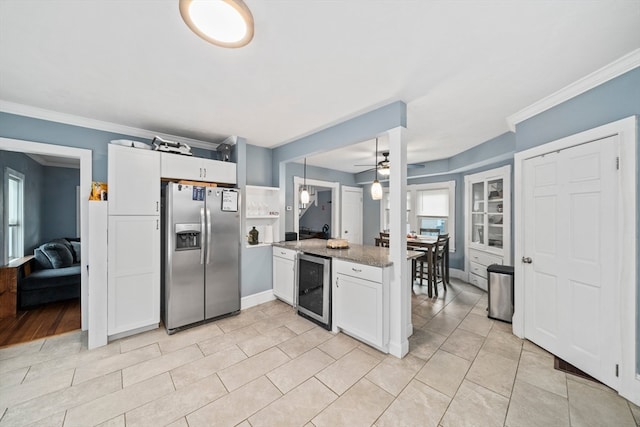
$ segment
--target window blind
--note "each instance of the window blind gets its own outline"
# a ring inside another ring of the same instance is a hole
[[[417,191],[417,201],[416,205],[417,215],[421,216],[442,217],[449,217],[449,188],[440,188],[442,189],[422,190]]]

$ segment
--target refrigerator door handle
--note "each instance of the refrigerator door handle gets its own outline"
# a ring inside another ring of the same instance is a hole
[[[203,207],[201,208],[200,209],[201,229],[202,230],[206,229],[205,228],[205,222],[204,207]],[[205,249],[201,244],[201,251],[200,264],[204,264],[204,253]]]
[[[210,209],[206,207],[207,223],[207,257],[206,264],[210,264],[211,241],[211,216]]]

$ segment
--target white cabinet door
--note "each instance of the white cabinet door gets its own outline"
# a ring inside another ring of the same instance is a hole
[[[181,155],[168,153],[161,153],[161,174],[162,178],[181,179],[208,182],[212,182],[232,184],[236,184],[236,164],[234,163]]]
[[[110,336],[157,324],[160,318],[160,229],[158,216],[109,216],[108,274],[108,332]]]
[[[297,252],[277,247],[273,247],[273,291],[275,296],[285,302],[291,305],[294,305],[295,271],[295,258]]]
[[[347,333],[378,347],[383,347],[387,344],[385,340],[383,322],[386,321],[383,308],[383,285],[379,282],[375,282],[339,273],[337,273],[335,286],[336,294],[334,301],[333,319],[337,327],[343,330]]]
[[[158,152],[108,144],[108,185],[109,215],[159,215],[160,205],[160,157]]]
[[[203,175],[203,180],[209,182],[213,182],[231,184],[237,184],[236,171],[236,163],[207,159],[200,159],[202,162]]]
[[[161,153],[161,175],[163,178],[180,179],[202,181],[203,179],[203,172],[201,163],[199,158],[194,158],[189,156],[167,153]]]

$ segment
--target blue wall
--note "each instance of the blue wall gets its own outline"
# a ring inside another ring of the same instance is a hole
[[[330,226],[330,233],[333,233],[333,226],[331,220],[331,211],[332,207],[331,190],[326,190],[322,191],[317,191],[317,204],[313,202],[305,213],[300,219],[300,228],[305,227],[313,231],[322,231],[322,227],[326,224]]]
[[[144,142],[150,144],[151,140],[137,137],[59,123],[0,112],[0,137],[72,147],[92,150],[92,180],[107,182],[107,154],[109,141],[119,139],[127,139]],[[195,156],[209,158],[217,158],[217,152],[193,147],[192,151]]]
[[[55,167],[44,167],[44,190],[42,196],[42,207],[40,217],[43,243],[57,238],[72,237],[79,237],[76,230],[77,210],[76,187],[80,185],[80,170],[78,169]]]
[[[281,164],[291,161],[301,160],[305,157],[316,153],[325,152],[370,139],[390,129],[402,126],[406,128],[406,103],[397,101],[356,117],[281,146],[273,149],[273,160],[272,169],[276,174],[280,169]],[[274,179],[274,186],[279,186],[279,180],[283,178],[278,174]]]
[[[272,156],[273,150],[248,144],[246,146],[246,185],[271,186],[273,178],[272,167]]]
[[[4,189],[6,184],[4,180],[5,167],[9,167],[14,170],[23,174],[25,178],[24,189],[24,255],[33,254],[33,250],[41,244],[42,237],[42,233],[40,221],[40,216],[44,183],[44,169],[41,165],[22,153],[18,153],[0,150],[0,173],[2,174],[3,184],[0,188],[0,198],[2,209],[0,209],[0,234],[2,243],[0,246],[0,262],[4,265],[5,247],[4,225],[5,221],[4,214]]]

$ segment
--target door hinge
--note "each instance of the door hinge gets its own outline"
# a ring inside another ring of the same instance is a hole
[[[620,158],[618,157],[616,157],[616,169],[619,170],[620,168]]]

